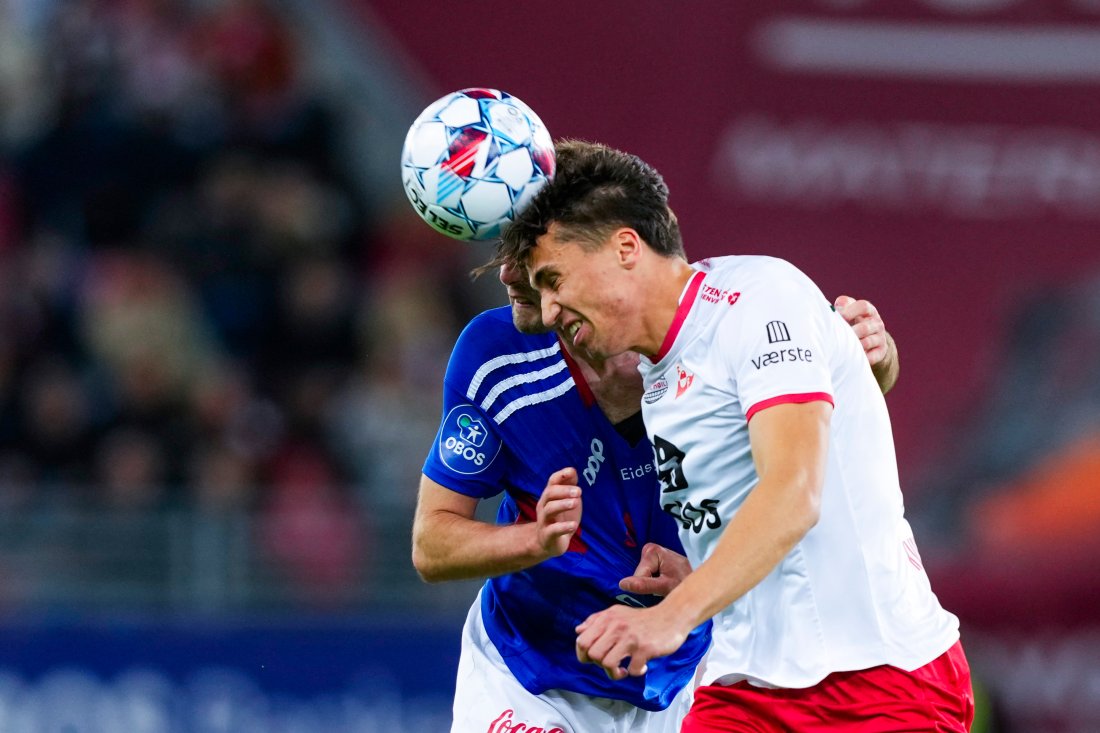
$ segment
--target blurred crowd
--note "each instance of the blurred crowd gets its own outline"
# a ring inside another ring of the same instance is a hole
[[[298,558],[305,578],[340,567],[329,555],[357,556],[372,517],[390,512],[404,518],[415,497],[415,479],[438,420],[440,384],[449,346],[467,314],[465,262],[458,247],[445,248],[405,207],[367,199],[357,186],[338,134],[340,110],[310,82],[308,46],[274,4],[257,0],[0,0],[0,506],[8,515],[70,507],[112,512],[152,512],[185,507],[201,513],[247,512],[264,517],[278,543],[272,552]]]

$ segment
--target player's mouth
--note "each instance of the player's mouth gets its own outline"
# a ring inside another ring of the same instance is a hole
[[[579,346],[587,335],[589,330],[590,329],[586,329],[582,332],[583,325],[580,319],[572,322],[565,327],[565,331],[573,346]]]
[[[535,307],[535,302],[531,297],[509,289],[508,292],[508,296],[510,301],[513,306],[526,307]]]

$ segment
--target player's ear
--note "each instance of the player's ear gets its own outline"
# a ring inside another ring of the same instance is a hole
[[[631,269],[635,267],[641,255],[644,244],[642,239],[634,229],[627,227],[621,227],[612,236],[612,240],[616,248],[619,263],[626,269]]]

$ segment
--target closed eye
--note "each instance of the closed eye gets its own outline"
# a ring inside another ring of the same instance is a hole
[[[547,290],[556,291],[560,280],[559,274],[547,268],[536,270],[532,278],[532,285],[539,290]]]

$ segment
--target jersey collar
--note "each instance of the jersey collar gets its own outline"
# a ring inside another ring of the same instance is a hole
[[[596,402],[594,395],[581,370],[575,360],[566,347],[564,340],[558,335],[561,353],[573,378],[575,385],[582,400],[586,408],[591,408]]]
[[[688,282],[682,294],[671,325],[662,343],[658,352],[652,359],[653,364],[659,362],[668,354],[694,303],[705,275],[704,271],[697,271]]]

